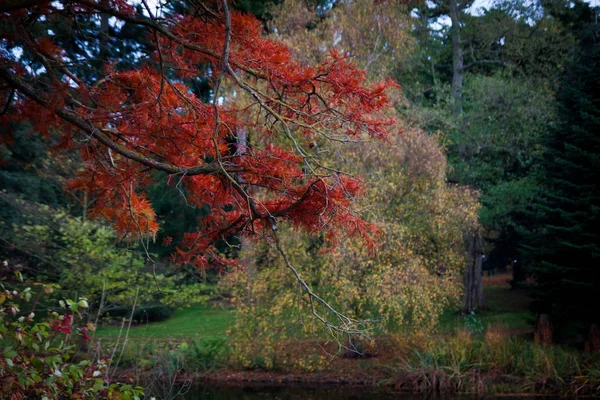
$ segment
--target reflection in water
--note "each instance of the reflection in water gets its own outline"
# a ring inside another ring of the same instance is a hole
[[[167,392],[153,394],[157,400],[207,400],[290,400],[386,400],[390,399],[403,400],[474,400],[482,398],[475,395],[455,395],[451,394],[439,395],[413,394],[392,392],[370,387],[349,387],[315,386],[303,387],[297,384],[285,387],[259,386],[227,386],[203,384],[195,384],[188,388],[184,395],[177,397],[173,396],[182,388],[171,387]],[[530,396],[515,395],[507,398],[513,400],[531,400]],[[551,396],[536,397],[536,400],[560,400],[560,398]]]
[[[393,393],[378,391],[371,389],[348,387],[337,388],[325,387],[317,388],[313,387],[305,388],[299,386],[289,387],[242,387],[220,386],[192,386],[182,399],[189,400],[256,400],[260,399],[273,400],[362,400],[385,400],[389,399],[412,400],[421,400],[427,396],[417,395]],[[467,400],[473,397],[461,397],[460,400]],[[452,400],[458,400],[458,397],[452,397]]]

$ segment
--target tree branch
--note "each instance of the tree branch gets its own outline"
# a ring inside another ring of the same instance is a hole
[[[213,58],[219,59],[223,56],[218,53],[213,51],[190,43],[177,36],[155,21],[151,19],[127,14],[110,7],[101,5],[88,0],[77,0],[77,3],[81,4],[106,14],[110,15],[127,22],[147,27],[156,31],[171,40],[187,49],[199,52]],[[232,64],[237,68],[257,78],[263,79],[267,79],[267,76],[253,69],[238,63]]]
[[[285,252],[281,246],[276,226],[274,221],[272,224],[272,233],[277,251],[279,252],[287,268],[291,271],[302,290],[304,290],[309,298],[309,302],[312,315],[325,326],[336,340],[340,347],[359,354],[363,354],[352,342],[352,337],[370,339],[367,333],[370,329],[365,327],[369,324],[376,324],[382,321],[369,319],[365,320],[355,320],[341,313],[334,308],[325,300],[313,292],[311,288],[301,276],[297,269],[291,264]],[[331,321],[317,310],[319,303],[328,312],[334,316],[338,323]],[[349,340],[349,346],[344,345],[336,335],[348,336]]]
[[[153,169],[171,174],[181,174],[189,176],[197,175],[220,174],[223,170],[221,166],[211,164],[192,167],[181,167],[155,160],[141,153],[134,151],[111,140],[107,134],[101,129],[90,123],[74,112],[65,108],[57,107],[51,110],[59,117],[77,127],[91,136],[110,149],[127,158]],[[50,103],[22,80],[5,68],[0,67],[0,76],[14,88],[30,99],[41,105],[50,109],[51,107]],[[239,168],[226,169],[228,173],[245,172],[245,169]]]

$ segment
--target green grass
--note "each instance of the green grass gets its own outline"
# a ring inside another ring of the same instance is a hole
[[[219,307],[199,306],[195,306],[176,311],[172,317],[165,321],[145,324],[131,327],[129,334],[129,338],[175,338],[206,339],[219,338],[224,336],[229,328],[234,322],[235,315],[233,310]],[[96,337],[118,337],[121,326],[112,325],[110,326],[102,326],[97,329]]]
[[[225,336],[227,331],[232,325],[235,319],[235,310],[220,307],[196,306],[176,311],[173,317],[161,322],[150,323],[132,327],[129,333],[129,338],[153,338],[206,339],[221,338]],[[507,285],[501,286],[484,286],[484,300],[487,307],[476,315],[484,327],[491,325],[514,331],[531,329],[533,316],[529,309],[530,300],[524,290],[513,290]],[[441,317],[440,326],[440,332],[454,332],[458,329],[465,327],[465,318],[454,311],[448,311]],[[120,326],[100,326],[96,333],[96,337],[115,337],[119,335]]]
[[[508,285],[503,286],[488,286],[484,287],[484,300],[485,308],[475,315],[485,328],[489,325],[500,326],[508,330],[524,330],[531,329],[534,316],[529,307],[531,300],[527,295],[525,290],[521,289],[512,290]],[[440,330],[443,332],[453,332],[465,326],[464,317],[453,311],[447,311],[442,317],[440,323]]]

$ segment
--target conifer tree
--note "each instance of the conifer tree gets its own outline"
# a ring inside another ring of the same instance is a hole
[[[584,329],[600,320],[595,290],[600,284],[600,270],[598,266],[600,259],[600,192],[598,185],[600,178],[600,26],[597,22],[598,9],[593,9],[583,2],[576,2],[574,7],[566,7],[560,17],[572,19],[571,26],[579,38],[580,46],[567,66],[558,95],[558,108],[559,121],[551,130],[546,141],[541,181],[544,195],[539,198],[533,206],[533,228],[529,234],[525,250],[532,258],[533,262],[530,271],[537,283],[534,306],[536,312],[549,314],[560,337],[567,334],[567,328],[576,326],[571,322],[578,321]]]

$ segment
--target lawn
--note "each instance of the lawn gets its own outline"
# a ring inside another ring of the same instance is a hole
[[[235,310],[214,306],[195,306],[176,311],[172,317],[165,321],[133,326],[129,333],[129,338],[151,338],[210,339],[223,337],[234,322]],[[485,309],[476,314],[476,320],[480,322],[482,327],[493,326],[517,333],[531,329],[531,322],[533,315],[529,310],[530,301],[524,290],[512,290],[509,285],[501,280],[496,279],[493,283],[484,286],[484,293]],[[439,329],[443,332],[453,332],[467,325],[464,317],[453,311],[448,311],[442,316]],[[96,337],[118,337],[120,326],[100,326],[96,333]]]
[[[481,322],[482,327],[493,326],[517,333],[531,329],[534,316],[529,307],[531,300],[524,289],[511,289],[507,281],[510,277],[506,279],[496,276],[495,279],[488,280],[484,278],[484,300],[485,308],[475,315],[476,319]],[[448,311],[442,317],[440,324],[440,330],[443,332],[452,332],[461,327],[465,327],[465,317],[457,314],[456,312]]]
[[[234,321],[235,315],[233,310],[221,307],[199,306],[177,310],[173,316],[167,320],[160,322],[150,323],[131,327],[129,334],[129,338],[181,338],[202,339],[223,337]],[[118,337],[121,326],[100,326],[96,333],[96,337]]]

